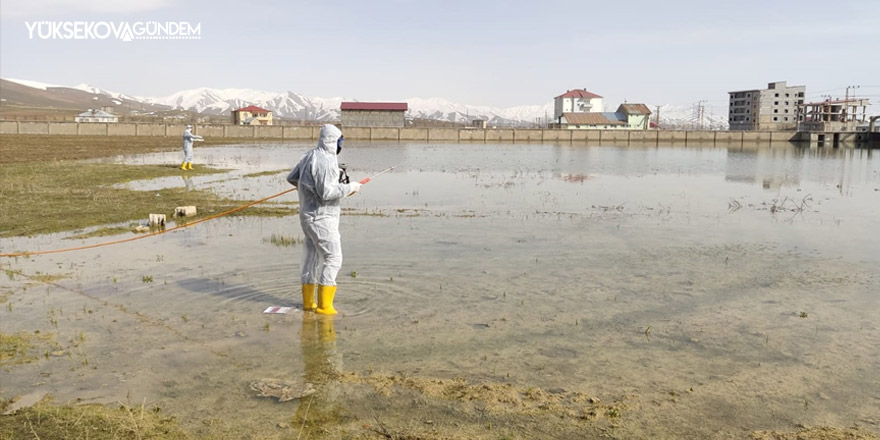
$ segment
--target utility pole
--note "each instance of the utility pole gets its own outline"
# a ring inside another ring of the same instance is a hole
[[[705,106],[706,100],[700,100],[702,101],[698,101],[699,111],[699,125],[701,131],[703,128],[703,121],[705,110]]]
[[[846,91],[844,103],[843,114],[844,129],[849,131],[849,120],[850,118],[848,110],[849,106],[849,90],[852,89],[854,90],[853,95],[853,99],[855,99],[855,89],[860,87],[857,85],[846,86]],[[852,119],[855,120],[855,113],[857,113],[855,105]]]
[[[656,127],[659,131],[660,128],[660,105],[656,106]]]

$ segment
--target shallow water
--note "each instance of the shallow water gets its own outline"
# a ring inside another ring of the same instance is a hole
[[[28,274],[67,274],[51,285],[11,273],[0,285],[12,307],[0,311],[1,331],[53,331],[64,354],[3,370],[2,398],[38,391],[51,393],[56,399],[158,405],[200,433],[223,429],[280,438],[296,434],[302,420],[327,420],[328,433],[309,423],[305,429],[312,437],[373,429],[377,422],[404,431],[491,438],[507,435],[566,438],[604,434],[620,438],[741,438],[758,429],[791,429],[798,425],[860,426],[880,432],[880,256],[880,154],[866,150],[771,148],[584,147],[567,144],[391,144],[350,142],[341,157],[356,180],[398,164],[346,202],[341,226],[345,253],[335,320],[315,320],[302,314],[262,315],[268,305],[301,306],[298,270],[300,248],[272,245],[271,234],[301,237],[297,218],[226,218],[127,245],[1,262],[4,268]],[[228,174],[131,183],[140,190],[187,185],[245,199],[264,197],[289,188],[283,176],[310,144],[198,147],[195,164],[232,169]],[[315,399],[280,403],[253,395],[247,384],[265,377],[319,383]],[[52,249],[72,245],[62,234],[0,241],[3,251]],[[173,163],[180,154],[170,153],[108,159],[128,163]]]

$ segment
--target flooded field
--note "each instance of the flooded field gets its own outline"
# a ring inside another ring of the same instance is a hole
[[[69,253],[2,260],[0,332],[37,332],[48,337],[30,363],[3,365],[0,397],[28,402],[49,394],[58,402],[117,404],[160,409],[197,436],[225,435],[231,438],[693,438],[742,439],[761,431],[792,431],[811,426],[854,428],[880,434],[880,154],[868,150],[775,148],[591,147],[563,144],[397,144],[348,142],[340,158],[356,181],[396,165],[345,202],[341,226],[345,262],[339,276],[335,319],[295,311],[285,315],[262,314],[268,306],[301,307],[299,272],[301,230],[296,215],[280,218],[243,217],[223,218],[133,243]],[[312,143],[197,148],[194,164],[230,169],[229,173],[134,182],[128,188],[147,191],[172,186],[211,190],[228,197],[251,201],[290,188],[283,177]],[[0,240],[0,252],[35,251],[108,241],[107,237],[70,241],[65,233]],[[133,164],[174,163],[179,152],[111,158],[105,161]],[[296,201],[295,192],[278,201]]]

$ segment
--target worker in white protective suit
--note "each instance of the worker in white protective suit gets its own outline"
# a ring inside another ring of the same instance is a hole
[[[202,136],[192,134],[192,125],[187,125],[183,133],[183,142],[184,160],[180,168],[183,170],[192,170],[192,159],[193,141],[202,141],[204,140]]]
[[[303,303],[303,310],[325,315],[333,315],[337,313],[333,306],[333,302],[336,291],[336,276],[341,268],[342,256],[339,228],[340,208],[340,199],[354,194],[360,190],[362,185],[356,182],[348,183],[340,183],[340,171],[337,158],[342,149],[342,133],[336,126],[328,124],[322,127],[317,146],[305,154],[286,179],[298,189],[300,222],[305,236],[301,272]]]

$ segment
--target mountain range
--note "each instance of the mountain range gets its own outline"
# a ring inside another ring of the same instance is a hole
[[[356,99],[337,97],[323,98],[305,96],[291,91],[277,92],[249,89],[221,89],[204,87],[177,92],[165,97],[140,97],[110,91],[91,85],[61,86],[27,80],[0,78],[0,106],[23,106],[32,107],[47,106],[84,111],[88,108],[111,107],[116,114],[136,114],[183,111],[204,115],[217,115],[228,116],[231,110],[251,105],[262,107],[273,111],[276,117],[286,119],[316,121],[338,121],[340,116],[339,103]],[[442,98],[411,98],[407,100],[409,118],[464,123],[474,119],[485,119],[490,126],[533,126],[553,118],[553,100],[543,104],[502,108],[454,103]],[[666,128],[695,128],[699,125],[693,109],[688,106],[660,105],[660,126]],[[727,121],[725,116],[704,112],[703,127],[709,129],[727,129]],[[616,106],[606,106],[606,111],[615,111]],[[659,106],[647,105],[655,113]]]

